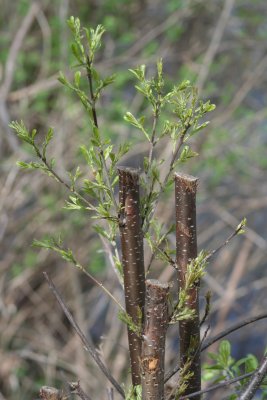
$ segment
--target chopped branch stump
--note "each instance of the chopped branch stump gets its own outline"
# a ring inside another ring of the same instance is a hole
[[[165,338],[169,320],[168,311],[168,301],[169,285],[166,283],[160,283],[158,280],[146,280],[146,300],[145,319],[142,350],[142,358],[141,362],[142,368],[142,400],[164,400],[164,367],[165,345]]]

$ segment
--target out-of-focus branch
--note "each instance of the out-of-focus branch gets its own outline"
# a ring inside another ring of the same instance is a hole
[[[123,390],[119,384],[111,374],[110,372],[100,359],[95,349],[91,346],[89,342],[77,324],[69,310],[66,305],[62,297],[59,293],[53,282],[50,278],[46,272],[44,272],[45,279],[47,280],[50,289],[60,305],[65,315],[69,321],[75,331],[78,335],[82,342],[85,348],[89,353],[97,364],[99,368],[110,382],[116,389],[123,398],[126,398]]]
[[[196,86],[198,87],[199,92],[201,92],[207,79],[212,63],[219,48],[226,26],[229,20],[230,15],[235,3],[235,0],[225,0],[223,9],[220,16],[219,20],[216,20],[216,26],[212,34],[212,38],[208,48],[204,56],[202,66],[201,66]]]
[[[16,61],[18,54],[19,50],[21,47],[25,37],[33,21],[40,9],[40,2],[34,1],[31,5],[28,12],[23,20],[21,25],[17,31],[10,48],[9,52],[5,66],[4,78],[4,82],[0,88],[0,97],[2,101],[6,99],[7,95],[10,90],[13,79],[15,69]]]

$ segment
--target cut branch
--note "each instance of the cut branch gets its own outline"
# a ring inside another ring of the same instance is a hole
[[[187,267],[197,256],[196,216],[196,200],[197,178],[183,174],[175,174],[175,194],[176,216],[176,260],[178,268],[178,280],[179,292],[186,291],[186,305],[193,313],[193,317],[189,319],[180,321],[179,326],[180,350],[180,367],[182,368],[190,359],[192,376],[187,380],[187,388],[183,394],[187,395],[201,390],[201,376],[200,353],[200,332],[199,309],[199,282],[195,282],[192,288],[186,288],[186,281]],[[195,398],[200,400],[200,396]]]
[[[140,324],[140,312],[144,312],[145,294],[144,252],[143,247],[143,235],[141,227],[141,218],[139,192],[139,176],[138,171],[129,168],[119,167],[119,199],[120,205],[119,222],[122,253],[122,259],[124,279],[125,303],[127,312],[137,326]],[[141,348],[142,344],[140,335],[134,332],[128,326],[128,337],[131,363],[132,385],[141,385],[140,368]]]
[[[156,280],[146,280],[146,306],[144,330],[143,339],[141,367],[142,365],[142,400],[164,400],[164,367],[165,345],[165,340],[169,317],[168,316],[168,301],[169,285],[165,283],[161,283]]]
[[[50,289],[60,305],[65,315],[83,343],[84,347],[89,353],[97,364],[99,368],[110,382],[113,385],[123,398],[126,398],[123,390],[119,384],[115,379],[99,357],[95,349],[91,346],[89,342],[77,324],[69,310],[66,305],[62,297],[55,286],[53,282],[50,278],[46,272],[44,272],[45,279],[47,280]]]

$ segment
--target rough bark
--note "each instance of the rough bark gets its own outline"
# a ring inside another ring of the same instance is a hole
[[[197,257],[196,215],[196,200],[197,178],[183,174],[175,174],[175,194],[176,216],[176,258],[178,269],[178,282],[179,290],[183,290],[185,283],[185,277],[188,265],[193,259]],[[196,314],[192,319],[179,322],[180,354],[180,367],[182,368],[190,357],[192,361],[190,370],[194,375],[189,379],[187,388],[183,395],[185,395],[201,390],[201,375],[200,352],[200,335],[199,312],[199,286],[197,283],[194,288],[190,289],[189,293],[189,297],[186,305]],[[195,396],[196,400],[200,399],[200,396]]]
[[[143,338],[142,355],[141,365],[142,371],[142,400],[164,400],[164,367],[165,345],[165,340],[168,323],[168,304],[167,300],[169,291],[169,285],[165,283],[161,283],[156,280],[146,280],[146,301],[145,318]]]
[[[144,262],[143,235],[141,227],[140,198],[139,200],[139,176],[138,171],[129,168],[119,167],[119,192],[120,212],[119,219],[121,243],[124,280],[124,284],[126,311],[131,317],[134,323],[138,323],[138,316],[141,310],[143,316],[145,299],[145,281]],[[128,335],[131,364],[132,384],[135,386],[141,384],[140,368],[141,350],[142,344],[141,337],[128,328]]]

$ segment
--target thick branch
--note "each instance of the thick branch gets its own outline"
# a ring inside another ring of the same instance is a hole
[[[123,398],[126,398],[123,390],[119,384],[111,374],[110,372],[100,359],[95,349],[93,349],[89,342],[77,324],[69,310],[66,305],[62,297],[56,288],[52,280],[51,280],[46,272],[44,272],[45,279],[47,280],[50,289],[60,305],[65,315],[83,343],[84,347],[89,353],[97,364],[99,368],[110,382],[113,385]]]
[[[141,227],[141,219],[139,193],[139,175],[137,171],[132,169],[119,167],[119,196],[120,208],[119,221],[121,242],[125,297],[126,310],[136,325],[140,322],[140,310],[143,316],[145,297],[145,283],[144,262],[143,235]],[[141,337],[128,328],[128,335],[131,365],[132,382],[134,386],[141,384],[140,369],[141,347]]]
[[[249,383],[239,398],[239,400],[249,400],[253,399],[254,395],[261,384],[267,373],[267,354],[263,359],[261,364],[251,379]]]
[[[168,325],[168,301],[169,285],[165,283],[161,283],[156,280],[146,280],[146,306],[144,332],[143,336],[142,355],[141,365],[142,367],[142,400],[164,400],[164,367],[165,345],[165,338]]]
[[[187,268],[191,261],[197,257],[196,217],[196,200],[197,178],[183,174],[175,174],[175,194],[176,216],[176,261],[178,268],[178,279],[179,291],[186,290],[186,280]],[[194,316],[189,320],[180,321],[179,326],[180,348],[180,367],[182,368],[189,359],[191,360],[191,366],[190,370],[194,373],[188,382],[188,386],[183,395],[186,395],[201,390],[201,383],[200,346],[200,333],[199,310],[199,286],[197,281],[195,286],[187,291],[188,298],[185,305],[194,312]]]

